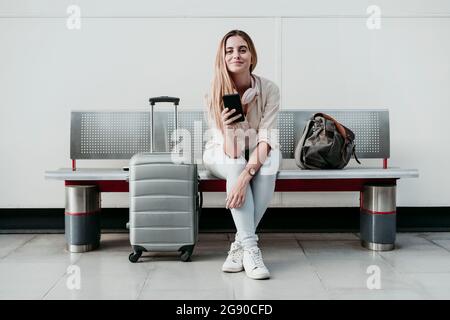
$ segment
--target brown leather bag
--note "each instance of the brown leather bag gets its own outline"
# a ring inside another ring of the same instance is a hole
[[[342,169],[347,165],[352,155],[360,165],[360,163],[355,153],[355,135],[351,130],[341,124],[329,115],[322,113],[316,113],[307,123],[303,131],[302,136],[297,145],[295,151],[295,158],[297,166],[306,169]]]

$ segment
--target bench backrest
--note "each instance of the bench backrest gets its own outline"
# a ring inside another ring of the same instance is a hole
[[[110,112],[84,111],[73,111],[71,115],[71,159],[129,159],[136,153],[150,151],[151,141],[151,130],[150,111],[114,111]],[[290,159],[294,157],[294,151],[307,120],[316,112],[322,112],[327,113],[352,130],[356,136],[356,153],[359,158],[389,159],[390,153],[389,122],[389,113],[387,109],[330,109],[326,110],[308,109],[295,110],[288,109],[280,112],[278,119],[278,123],[280,147],[284,158]],[[203,111],[199,109],[187,109],[179,108],[178,115],[178,127],[187,130],[191,133],[192,152],[199,148],[203,150],[205,144],[203,132],[208,128]],[[173,149],[174,143],[169,138],[175,127],[173,112],[165,111],[155,112],[155,119],[154,151],[167,151]]]

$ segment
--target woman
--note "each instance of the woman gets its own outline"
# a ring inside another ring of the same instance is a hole
[[[211,93],[207,100],[208,110],[208,120],[211,136],[206,145],[203,158],[205,166],[211,173],[226,180],[226,208],[231,210],[237,232],[222,268],[223,272],[239,272],[244,270],[251,279],[266,279],[270,277],[270,273],[264,264],[255,231],[273,196],[276,176],[281,158],[277,136],[276,126],[279,107],[279,89],[273,82],[252,74],[257,62],[257,54],[252,40],[244,31],[232,30],[222,38],[217,52],[215,64],[215,73],[212,84]],[[233,122],[242,116],[234,114],[235,110],[224,108],[222,98],[224,94],[239,93],[245,117],[244,121]]]

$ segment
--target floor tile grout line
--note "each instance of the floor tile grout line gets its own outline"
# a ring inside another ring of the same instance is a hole
[[[418,236],[421,238],[445,250],[448,252],[450,252],[450,250],[448,248],[444,247],[441,245],[435,242],[436,240],[429,239],[424,236]]]
[[[232,300],[236,300],[236,291],[234,286],[232,283]]]
[[[392,271],[403,279],[405,280],[405,278],[404,274],[398,271],[394,266],[389,263],[389,261],[378,252],[374,252],[377,256],[381,258]],[[317,270],[309,259],[307,254],[300,242],[300,240],[297,240],[299,245],[302,249],[309,262],[310,266],[311,266],[318,277],[321,283],[324,287],[328,293],[330,293],[330,289],[325,285]]]
[[[64,279],[67,274],[67,269],[55,282],[45,293],[42,297],[41,300],[44,300],[53,289],[59,284],[62,279]]]
[[[391,269],[396,275],[401,277],[402,279],[406,280],[404,275],[405,273],[400,272],[388,259],[381,254],[381,252],[375,251],[375,254]],[[394,250],[398,250],[400,249],[395,249],[394,247]]]
[[[44,295],[41,299],[42,300],[44,300],[48,295],[59,283],[62,279],[64,279],[67,274],[67,268],[69,267],[66,267],[66,270],[62,276],[58,278],[54,284]],[[70,262],[69,266],[75,265],[80,261],[83,256],[83,254],[79,254],[79,256],[74,260],[76,261]],[[70,252],[69,253],[70,255]]]
[[[394,267],[396,266],[392,265],[386,257],[382,256],[380,252],[376,252],[377,256],[380,257],[383,262],[385,262],[388,267],[393,271],[395,275],[399,277],[404,281],[408,283],[412,280],[408,279],[408,273],[402,272],[396,268]],[[413,279],[412,284],[414,286],[420,285]],[[417,290],[417,288],[414,288],[412,289]],[[422,289],[420,288],[418,288],[418,289]]]
[[[423,274],[446,273],[448,272],[403,272],[399,270],[393,265],[391,264],[387,258],[380,254],[380,252],[376,252],[377,255],[394,271],[396,275],[400,276],[403,280],[408,281],[408,276],[410,276],[410,274],[414,274],[416,273]],[[421,286],[421,284],[415,281],[412,282],[414,283],[412,284]]]
[[[9,252],[4,256],[1,259],[0,257],[0,262],[2,261],[12,254],[18,250],[23,247],[31,241],[35,239],[38,235],[39,234],[34,234],[32,237],[23,243],[18,247],[17,247]]]
[[[386,265],[390,267],[396,274],[400,275],[401,273],[396,269],[394,265],[392,265],[388,259],[382,255],[381,254],[380,252],[376,251],[375,250],[375,254],[380,258],[381,258],[382,261],[386,263]],[[396,250],[395,248],[394,250]]]
[[[231,280],[229,286],[228,284],[228,289],[231,289],[231,298],[227,298],[227,300],[236,300],[236,296],[235,281]],[[222,270],[221,272],[223,272]]]
[[[76,255],[78,255],[76,259],[74,261],[70,261],[69,265],[67,267],[66,265],[66,270],[62,276],[58,278],[58,279],[55,283],[44,295],[41,299],[41,300],[45,299],[48,295],[59,283],[62,279],[64,279],[67,274],[67,268],[70,266],[76,265],[81,259],[83,257],[83,253],[79,253]],[[72,254],[71,252],[67,251],[68,254]]]
[[[450,250],[447,248],[435,242],[436,241],[438,240],[432,240],[426,239],[431,242],[437,246],[447,251],[448,252],[450,252]]]
[[[326,286],[318,271],[314,265],[313,265],[308,256],[305,250],[300,241],[301,240],[296,239],[296,241],[299,246],[304,254],[309,265],[313,270],[314,273],[317,277],[318,278],[321,285],[328,295],[330,292],[329,288]]]
[[[143,284],[136,298],[136,300],[140,300],[140,298],[142,295],[144,288],[145,288],[148,281],[150,277],[150,273],[152,270],[152,268],[149,268],[148,272],[147,270],[147,274]]]

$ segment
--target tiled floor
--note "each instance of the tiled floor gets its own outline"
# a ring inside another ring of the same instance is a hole
[[[65,251],[64,234],[42,234],[36,235],[24,234],[0,235],[0,299],[252,299],[450,299],[450,233],[398,233],[397,238],[397,249],[387,252],[372,252],[361,247],[357,234],[316,234],[306,233],[260,234],[260,244],[265,262],[272,275],[270,280],[258,281],[249,279],[243,272],[235,274],[224,273],[219,270],[226,256],[232,234],[200,234],[191,263],[182,263],[176,254],[146,253],[139,263],[133,264],[128,261],[130,250],[128,234],[103,234],[101,249],[81,254],[72,254]],[[380,287],[368,289],[377,283],[378,278]]]

